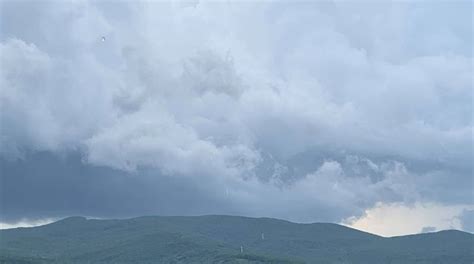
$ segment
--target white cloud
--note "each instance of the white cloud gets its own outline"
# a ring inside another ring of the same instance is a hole
[[[378,27],[371,35],[353,36],[354,29],[340,20],[345,11],[363,12],[351,5],[295,5],[286,12],[281,13],[282,4],[257,4],[244,22],[237,18],[240,13],[247,12],[250,6],[203,3],[194,8],[162,3],[125,4],[123,8],[129,23],[127,28],[112,18],[113,13],[99,5],[81,3],[73,6],[63,5],[49,11],[54,17],[40,20],[50,27],[45,32],[60,30],[53,22],[72,10],[77,14],[63,26],[71,28],[64,38],[53,41],[49,39],[39,42],[5,41],[3,47],[16,50],[2,52],[3,56],[4,86],[15,93],[4,92],[4,100],[22,109],[4,109],[9,116],[28,109],[38,109],[38,116],[25,124],[36,122],[37,132],[29,138],[37,149],[57,149],[56,144],[80,145],[103,130],[121,123],[118,119],[150,104],[158,104],[160,110],[197,135],[220,140],[219,144],[234,144],[236,140],[252,148],[254,144],[287,157],[313,146],[322,144],[360,151],[419,158],[435,154],[437,158],[453,162],[470,154],[472,123],[469,109],[472,84],[470,57],[459,54],[418,54],[407,46],[406,60],[395,62],[377,53],[367,42],[389,33]],[[407,5],[395,5],[387,17],[364,11],[361,15],[367,20],[389,21],[388,28],[400,34],[408,33],[397,26],[403,16],[418,19]],[[11,76],[11,72],[27,61],[31,78],[20,75]],[[19,93],[33,92],[28,98],[30,105],[19,103]],[[25,143],[7,134],[12,149]],[[70,118],[76,121],[80,129],[68,130]],[[26,46],[31,50],[20,57],[6,54],[20,53]],[[108,32],[113,35],[103,44],[99,39]],[[391,46],[391,40],[381,37],[378,41]],[[63,43],[60,56],[56,51],[57,42]],[[257,37],[268,28],[265,38]],[[45,62],[36,61],[37,56],[43,56]],[[277,23],[278,27],[268,27],[267,23]],[[212,131],[202,123],[213,124]],[[441,149],[440,141],[451,153]],[[290,41],[281,41],[287,35]],[[416,25],[409,24],[407,31]]]
[[[104,165],[126,170],[135,170],[141,166],[158,168],[169,174],[194,175],[225,175],[232,172],[225,170],[239,168],[241,172],[251,170],[259,160],[259,153],[241,144],[217,146],[212,142],[200,138],[192,128],[178,123],[171,115],[167,114],[158,106],[150,104],[146,106],[142,106],[141,110],[118,119],[117,123],[113,126],[103,130],[86,142],[88,149],[87,161],[95,164]]]

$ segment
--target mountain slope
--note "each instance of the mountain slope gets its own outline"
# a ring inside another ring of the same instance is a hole
[[[392,263],[472,263],[474,259],[473,249],[474,235],[458,231],[445,231],[434,233],[388,238],[384,238],[335,224],[320,223],[312,224],[297,224],[281,220],[266,218],[254,218],[231,216],[201,216],[197,217],[143,217],[121,220],[90,220],[80,217],[71,217],[48,225],[31,228],[20,228],[0,231],[0,263],[197,263]]]

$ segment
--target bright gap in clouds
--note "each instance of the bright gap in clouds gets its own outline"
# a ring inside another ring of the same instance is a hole
[[[418,203],[411,205],[407,205],[399,203],[387,204],[377,202],[376,206],[365,211],[364,215],[358,218],[354,217],[345,220],[342,224],[346,225],[353,228],[387,237],[421,233],[426,232],[432,232],[451,229],[463,230],[463,213],[467,210],[473,210],[474,206],[470,205],[464,205],[450,206],[431,203]]]
[[[11,223],[0,222],[0,229],[9,229],[23,227],[31,227],[40,226],[44,225],[49,224],[58,220],[59,219],[46,218],[48,219],[31,220],[25,219],[21,219],[21,220],[17,222]]]

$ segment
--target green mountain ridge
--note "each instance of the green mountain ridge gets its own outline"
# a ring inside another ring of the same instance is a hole
[[[0,263],[238,263],[474,263],[474,235],[466,232],[451,230],[422,234],[386,238],[335,224],[327,223],[299,224],[277,219],[234,216],[209,215],[207,216],[148,216],[129,219],[107,220],[87,219],[83,217],[71,217],[43,226],[0,230]]]

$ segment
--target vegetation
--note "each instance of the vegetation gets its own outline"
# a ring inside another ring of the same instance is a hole
[[[0,263],[150,263],[344,263],[474,263],[474,235],[456,230],[399,237],[385,238],[334,224],[321,223],[313,224],[297,224],[276,219],[229,216],[200,216],[198,217],[144,217],[122,220],[90,220],[80,217],[71,217],[48,225],[31,228],[20,228],[0,231]]]

